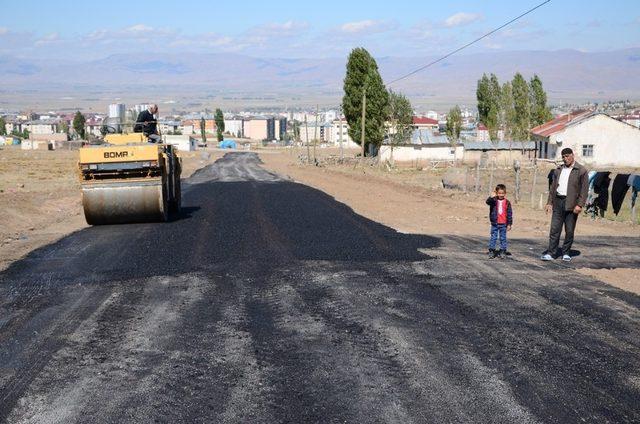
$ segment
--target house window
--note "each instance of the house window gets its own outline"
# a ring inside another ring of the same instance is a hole
[[[594,145],[582,145],[582,156],[585,157],[593,157],[593,149]]]

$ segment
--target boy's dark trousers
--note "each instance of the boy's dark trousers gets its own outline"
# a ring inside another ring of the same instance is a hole
[[[547,252],[551,255],[555,255],[558,248],[563,225],[565,229],[565,235],[564,242],[562,246],[562,255],[568,255],[573,243],[576,224],[578,215],[573,213],[573,211],[566,211],[565,206],[566,196],[555,196],[553,202],[553,207],[549,238],[549,244]]]
[[[507,224],[497,224],[491,223],[491,229],[489,247],[490,250],[495,250],[496,245],[498,237],[500,238],[500,247],[502,251],[507,251]]]

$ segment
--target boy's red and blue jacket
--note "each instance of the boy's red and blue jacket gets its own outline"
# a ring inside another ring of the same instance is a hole
[[[490,207],[489,219],[492,224],[498,224],[498,215],[497,198],[490,197],[486,200],[486,204]],[[506,225],[512,225],[513,220],[513,216],[511,204],[509,200],[505,198],[507,209],[506,214],[507,220]]]

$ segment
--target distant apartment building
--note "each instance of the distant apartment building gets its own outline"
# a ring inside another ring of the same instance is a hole
[[[115,103],[117,104],[110,104],[109,106],[108,113],[108,117],[111,118],[117,118],[123,120],[124,120],[125,116],[126,108],[125,104],[119,103]]]
[[[287,119],[283,117],[276,117],[254,116],[244,121],[244,137],[254,140],[281,140],[285,137],[287,126]]]
[[[245,120],[244,125],[244,136],[249,139],[261,141],[263,140],[267,140],[268,134],[267,121],[267,117],[256,116],[249,119]]]
[[[180,121],[172,120],[159,120],[158,125],[159,129],[162,134],[169,134],[171,135],[182,134],[182,125]]]
[[[323,112],[323,116],[322,122],[331,122],[336,119],[337,119],[338,115],[336,111],[334,110],[328,110]]]
[[[16,132],[21,133],[25,127],[23,129],[24,122],[20,120],[16,119],[4,119],[6,120],[5,129],[7,134],[12,134],[10,133]]]
[[[360,146],[354,142],[349,135],[348,132],[349,127],[344,117],[342,120],[338,119],[332,121],[329,130],[329,136],[327,141],[339,147],[341,141],[344,148],[356,148]]]
[[[234,117],[225,118],[224,122],[225,126],[225,132],[232,135],[232,136],[241,138],[244,137],[244,120],[240,117],[232,116]]]
[[[312,113],[304,112],[294,112],[290,114],[290,120],[294,120],[304,124],[305,120],[309,123],[313,123],[316,122],[316,114]],[[318,122],[322,121],[319,116],[318,118]]]
[[[273,121],[273,132],[268,134],[268,138],[271,140],[283,140],[286,138],[287,128],[287,117],[279,117],[270,118],[271,121]]]
[[[191,122],[187,123],[186,121],[182,121],[180,128],[181,133],[184,135],[191,135],[195,134],[195,131],[196,127]]]
[[[328,138],[331,132],[331,124],[315,123],[309,123],[305,124],[300,124],[300,140],[303,144],[316,142],[317,143],[325,143],[329,141]]]
[[[201,124],[202,120],[201,119],[189,119],[183,120],[181,124],[184,130],[183,134],[191,134],[191,132],[185,132],[191,127],[196,134],[200,134],[201,130]],[[212,118],[205,118],[205,133],[210,134],[216,134],[216,129],[215,120]]]
[[[150,106],[150,104],[136,104],[138,105],[134,105],[131,109],[135,114],[136,115],[143,111],[148,109]]]
[[[57,119],[47,119],[45,120],[39,120],[31,121],[27,122],[26,127],[30,134],[36,134],[44,134],[42,135],[54,134],[58,132],[58,127],[61,121]]]

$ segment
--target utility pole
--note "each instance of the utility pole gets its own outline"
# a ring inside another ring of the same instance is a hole
[[[314,138],[313,142],[314,142],[313,150],[313,154],[314,164],[317,164],[316,155],[316,151],[317,137],[318,123],[319,107],[317,104],[316,109],[315,125],[314,130]]]
[[[365,126],[366,112],[365,114],[366,108],[366,84],[363,90],[362,104],[361,125],[361,164],[364,165],[365,151]]]
[[[342,162],[344,159],[344,155],[342,133],[342,107],[340,107],[339,110],[339,134],[340,154],[340,158]]]
[[[307,115],[305,111],[305,136],[307,147],[307,164],[311,163],[310,162],[310,150],[308,136],[308,126]]]

